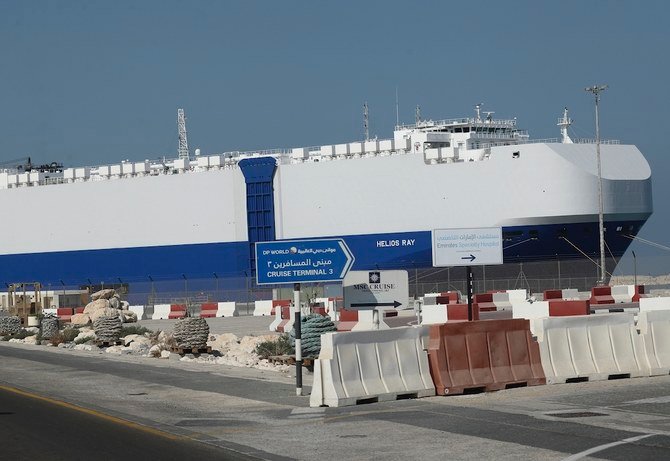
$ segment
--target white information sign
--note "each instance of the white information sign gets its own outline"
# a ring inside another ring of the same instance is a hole
[[[343,280],[343,286],[344,308],[355,310],[392,308],[401,309],[409,307],[408,272],[403,270],[392,270],[386,271],[373,270],[369,271],[349,271]]]
[[[433,267],[441,267],[488,265],[497,265],[503,263],[502,230],[499,226],[494,228],[441,229],[433,230],[432,237]]]

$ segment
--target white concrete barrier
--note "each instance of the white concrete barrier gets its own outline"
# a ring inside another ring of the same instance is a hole
[[[513,290],[506,290],[509,296],[509,299],[512,304],[516,301],[524,301],[529,298],[528,297],[527,291],[524,289],[517,289]]]
[[[448,319],[447,309],[447,305],[423,305],[421,311],[421,325],[441,324],[446,323]]]
[[[140,320],[145,320],[147,319],[145,315],[145,309],[143,305],[132,305],[127,308],[132,312],[133,312],[137,315],[137,319]]]
[[[542,363],[548,384],[577,380],[604,380],[616,376],[636,377],[649,375],[649,368],[644,352],[644,344],[635,327],[633,314],[611,314],[613,315],[553,317],[543,319],[535,326],[544,330],[538,337]]]
[[[614,299],[615,303],[628,303],[632,302],[632,296],[629,292],[629,287],[626,285],[617,285],[611,287],[611,294]]]
[[[217,310],[216,317],[234,317],[239,316],[239,311],[238,313],[236,302],[219,302]]]
[[[428,339],[428,327],[404,327],[385,330],[339,333],[327,333],[321,336],[321,350],[319,358],[315,362],[314,379],[310,401],[310,406],[315,407],[326,405],[331,407],[353,405],[364,402],[394,400],[399,398],[435,396],[435,388],[430,374],[427,353],[425,349]]]
[[[576,289],[563,289],[562,292],[562,299],[565,300],[578,300],[580,299],[578,290]]]
[[[644,345],[647,361],[650,371],[650,376],[663,375],[668,375],[670,372],[670,309],[668,310],[656,310],[640,311],[638,319],[638,326]]]
[[[640,312],[646,311],[659,310],[670,310],[670,297],[655,297],[651,298],[640,298],[639,305]]]
[[[508,292],[499,292],[492,294],[492,300],[496,307],[498,311],[512,310],[512,304],[510,301],[510,296]]]
[[[255,306],[253,316],[267,316],[271,315],[273,304],[273,300],[255,300]]]
[[[152,319],[154,320],[161,319],[168,319],[171,309],[171,305],[169,304],[156,304],[158,305],[154,305],[154,310],[152,315]]]
[[[365,331],[389,329],[390,327],[384,322],[384,312],[376,310],[358,310],[358,321],[355,326],[352,327],[351,331]]]
[[[549,301],[536,301],[532,303],[525,300],[521,301],[517,300],[512,303],[512,317],[515,318],[532,319],[549,317]]]

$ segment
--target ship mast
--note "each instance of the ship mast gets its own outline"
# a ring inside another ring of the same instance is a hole
[[[600,261],[600,278],[598,282],[599,285],[604,285],[606,277],[605,258],[604,235],[604,219],[602,183],[602,172],[600,146],[599,119],[599,107],[600,93],[607,89],[608,85],[596,85],[585,88],[585,91],[590,92],[594,95],[595,101],[595,113],[596,135],[596,153],[598,181],[599,215]]]
[[[177,112],[178,138],[178,157],[181,159],[189,159],[189,151],[188,147],[186,126],[184,110],[180,107]]]
[[[568,109],[566,106],[564,109],[563,117],[558,119],[557,127],[558,125],[561,130],[562,141],[560,142],[571,144],[573,142],[568,133],[568,127],[572,124],[573,120],[569,118],[568,113]]]
[[[365,141],[369,141],[369,113],[368,104],[366,100],[363,107],[364,109],[363,116],[364,114],[364,127]]]

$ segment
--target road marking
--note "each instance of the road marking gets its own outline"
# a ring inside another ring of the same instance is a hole
[[[581,459],[594,453],[598,452],[617,446],[625,444],[632,443],[658,434],[643,434],[643,435],[632,437],[615,442],[594,447],[590,449],[572,455],[568,457],[563,459],[563,461],[575,461]]]
[[[172,440],[188,440],[187,437],[171,434],[160,430],[148,427],[94,410],[86,408],[73,404],[32,393],[8,386],[0,385],[0,390],[2,390],[20,395],[26,397],[42,401],[90,415],[118,424],[125,426],[132,429],[138,429],[145,432]]]

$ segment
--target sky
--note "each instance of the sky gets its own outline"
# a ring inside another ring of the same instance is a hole
[[[362,105],[369,104],[371,136],[391,137],[396,118],[395,96],[398,91],[400,122],[413,122],[417,104],[424,118],[470,117],[477,102],[501,118],[517,117],[519,126],[528,129],[533,138],[559,137],[556,121],[566,105],[573,119],[572,134],[577,137],[595,137],[593,98],[583,88],[597,83],[610,85],[601,98],[601,137],[637,145],[651,165],[655,211],[639,236],[670,247],[669,182],[664,180],[670,168],[663,125],[668,118],[670,70],[668,55],[670,2],[662,1],[413,1],[173,1],[77,1],[1,0],[0,5],[0,104],[0,163],[27,156],[40,163],[60,161],[67,166],[107,164],[177,155],[176,109],[186,110],[190,150],[199,147],[204,154],[238,150],[319,145],[344,142],[363,138]],[[670,252],[634,242],[639,274],[670,274]],[[632,273],[631,250],[624,256],[617,273]]]

